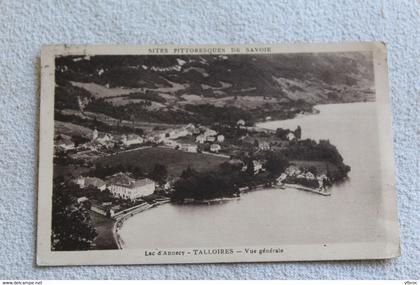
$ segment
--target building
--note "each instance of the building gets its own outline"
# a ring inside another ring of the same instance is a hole
[[[56,145],[59,150],[66,151],[75,149],[75,145],[70,136],[62,135],[61,135],[57,137]]]
[[[260,142],[259,142],[258,146],[260,150],[270,150],[271,148],[270,144],[268,142],[264,141]]]
[[[112,206],[112,204],[106,203],[99,204],[95,199],[94,201],[92,201],[91,211],[92,211],[101,215],[109,217],[114,217],[117,212],[119,211],[120,207],[121,206],[117,205]]]
[[[217,139],[213,136],[207,136],[206,139],[207,142],[215,142],[216,140]]]
[[[175,141],[169,140],[165,140],[165,145],[171,147],[176,148],[178,147],[179,149],[180,145]]]
[[[163,189],[166,191],[168,191],[172,189],[172,186],[170,182],[168,181],[163,185]]]
[[[211,129],[207,129],[204,133],[205,138],[206,137],[215,136],[217,135],[217,132],[216,131]]]
[[[147,138],[147,142],[148,141],[152,143],[161,143],[165,138],[165,134],[161,134],[161,135],[152,136],[148,136]]]
[[[293,165],[291,166],[289,166],[285,171],[285,173],[289,176],[295,176],[300,174],[301,172],[299,168]]]
[[[107,216],[109,209],[108,209],[109,207],[101,205],[92,205],[91,207],[91,211],[92,211],[101,215],[106,216]]]
[[[102,180],[100,178],[92,177],[86,177],[78,176],[80,177],[76,178],[75,183],[78,184],[80,188],[83,188],[81,189],[91,186],[89,187],[94,187],[102,191],[106,189],[106,183]]]
[[[95,128],[92,133],[92,141],[95,141],[98,137],[98,132],[96,128]]]
[[[241,119],[237,121],[237,125],[240,126],[244,126],[245,125],[245,121],[242,119]]]
[[[287,174],[286,173],[282,173],[276,180],[277,185],[278,184],[282,184],[285,179],[287,178]]]
[[[256,160],[253,160],[254,174],[257,174],[263,170],[263,166],[262,163]]]
[[[295,135],[291,132],[289,132],[286,137],[288,137],[286,138],[290,141],[295,139]]]
[[[196,153],[198,152],[198,148],[197,145],[185,144],[181,144],[179,148],[181,150],[187,152]]]
[[[324,174],[320,174],[322,175],[317,176],[318,184],[319,184],[319,188],[325,187],[324,186],[325,182],[328,181],[328,177]]]
[[[112,141],[112,136],[108,134],[106,134],[102,137],[98,137],[96,140],[96,142],[103,145],[107,144],[107,143]]]
[[[80,188],[84,188],[85,186],[85,181],[84,177],[80,176],[78,177],[73,181],[75,184],[79,185]]]
[[[218,144],[212,144],[210,147],[210,151],[213,152],[217,153],[218,152],[221,150],[221,146]]]
[[[263,168],[263,164],[260,161],[254,160],[253,159],[252,163],[254,171],[254,175],[255,174],[261,173],[259,172],[266,170]],[[242,171],[247,171],[248,167],[248,165],[247,164],[243,164]]]
[[[314,174],[308,171],[308,172],[305,173],[305,175],[306,179],[313,180],[316,178]]]
[[[198,143],[202,143],[201,144],[205,142],[206,141],[206,137],[203,135],[199,135],[197,136],[195,141]]]
[[[194,133],[196,129],[194,125],[191,123],[188,124],[188,125],[184,127],[184,129],[191,133]]]
[[[89,200],[87,197],[83,196],[78,198],[77,199],[77,203],[79,203],[80,204],[85,202]]]
[[[217,136],[217,142],[222,143],[223,143],[225,139],[224,135],[221,134]]]
[[[191,134],[188,130],[184,129],[176,129],[178,130],[173,130],[169,132],[169,138],[173,139],[177,139],[178,138],[187,136]]]
[[[153,194],[156,186],[155,182],[151,180],[146,178],[137,180],[130,177],[126,174],[121,172],[110,176],[107,180],[109,189],[114,196],[119,197],[123,199],[128,199],[133,201],[139,198]]]
[[[102,180],[98,178],[94,177],[85,177],[85,186],[89,186],[94,187],[102,191],[106,189],[106,183]]]
[[[142,144],[144,141],[145,140],[141,137],[137,135],[133,134],[130,134],[126,136],[125,135],[123,136],[122,141],[124,145],[128,146],[136,144]]]

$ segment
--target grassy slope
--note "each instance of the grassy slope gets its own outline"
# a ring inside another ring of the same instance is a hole
[[[205,171],[214,169],[227,160],[227,158],[219,157],[206,154],[190,153],[172,149],[158,147],[117,154],[112,156],[98,158],[97,162],[107,165],[114,165],[118,164],[139,166],[144,171],[150,171],[157,163],[166,165],[169,176],[179,176],[182,172],[185,169],[189,166],[198,171]]]

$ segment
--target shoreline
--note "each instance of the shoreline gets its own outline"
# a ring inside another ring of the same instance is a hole
[[[123,248],[124,242],[119,233],[125,221],[134,216],[148,210],[159,206],[165,204],[171,203],[170,199],[160,201],[153,204],[141,205],[134,209],[126,213],[121,215],[117,215],[118,217],[113,219],[115,220],[112,230],[114,239],[117,245],[118,249],[122,250]],[[320,192],[322,191],[315,189],[296,184],[284,184],[282,185],[276,185],[268,187],[257,187],[241,191],[241,193],[245,193],[271,189],[276,190],[283,189],[281,190],[292,189],[318,194],[324,196],[331,196],[331,191]],[[200,201],[193,200],[181,203],[174,203],[181,205],[209,205],[213,204],[238,200],[242,197],[239,196],[237,197],[224,197],[212,199],[208,199]]]
[[[321,113],[322,112],[318,109],[314,107],[318,105],[314,105],[312,108],[312,112],[307,112],[295,114],[293,117],[285,119],[276,119],[259,122],[257,122],[254,124],[254,128],[258,128],[267,131],[275,132],[275,130],[261,126],[261,125],[274,122],[283,121],[293,120],[298,118],[300,117],[304,117],[308,116],[317,115]]]
[[[324,191],[304,186],[297,184],[291,184],[285,183],[281,186],[286,187],[283,189],[291,188],[289,189],[293,189],[305,191],[317,194],[324,196],[331,196],[331,192],[328,188],[324,190]]]

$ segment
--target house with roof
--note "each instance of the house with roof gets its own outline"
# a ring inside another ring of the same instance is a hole
[[[206,137],[202,134],[197,136],[195,141],[198,143],[202,143],[201,144],[205,142],[206,141]]]
[[[194,132],[196,129],[194,125],[195,124],[189,123],[188,125],[184,127],[184,129],[191,133],[195,133]]]
[[[259,172],[266,170],[263,167],[263,163],[257,160],[253,160],[252,163],[254,171],[254,175],[255,174],[261,173]],[[242,169],[243,173],[245,171],[247,171],[248,167],[248,165],[247,164],[243,164]]]
[[[316,178],[314,174],[308,171],[308,172],[305,173],[305,178],[310,180],[314,180]]]
[[[329,180],[328,179],[327,175],[323,174],[320,175],[315,178],[318,180],[319,189],[320,188],[324,187],[325,182]]]
[[[106,189],[106,184],[102,179],[95,177],[87,177],[79,176],[74,182],[79,185],[79,187],[83,189],[87,187],[94,187],[102,191]]]
[[[95,141],[98,137],[99,133],[98,135],[98,129],[97,131],[96,126],[92,133],[92,137],[91,141]]]
[[[106,183],[102,179],[94,177],[85,177],[85,186],[89,186],[94,187],[102,191],[106,189]]]
[[[78,197],[76,201],[77,201],[78,204],[80,204],[88,201],[89,199],[85,196],[80,196],[82,197]]]
[[[217,139],[213,136],[207,136],[206,139],[207,142],[215,142],[216,140]]]
[[[177,139],[178,138],[187,136],[191,134],[192,133],[187,130],[183,128],[181,129],[176,129],[169,132],[169,138],[173,139]]]
[[[99,136],[96,140],[96,141],[99,145],[100,144],[104,145],[112,141],[113,139],[111,135],[107,134],[103,135],[105,136],[100,137]]]
[[[114,205],[107,203],[99,203],[98,201],[94,200],[92,200],[92,205],[90,209],[94,212],[104,216],[110,217],[114,217],[120,209],[120,205]]]
[[[289,141],[296,139],[295,138],[295,136],[293,132],[289,132],[286,136]]]
[[[217,132],[216,131],[211,129],[207,129],[204,133],[204,136],[207,137],[213,137],[217,135]]]
[[[217,136],[217,142],[222,143],[223,143],[225,139],[224,135],[220,134]]]
[[[154,181],[147,178],[141,179],[135,180],[137,179],[132,178],[125,173],[119,172],[107,178],[108,187],[111,193],[115,196],[124,199],[128,199],[133,201],[139,198],[150,195],[155,191],[156,185]]]
[[[198,148],[197,145],[187,144],[180,144],[179,147],[180,150],[187,152],[196,153],[198,152]]]
[[[281,174],[280,176],[276,178],[276,183],[278,184],[282,184],[285,179],[287,178],[287,174],[285,173],[281,173]]]
[[[75,149],[75,145],[70,136],[61,135],[56,142],[56,145],[59,150],[66,151]]]
[[[221,146],[218,144],[212,144],[210,147],[210,151],[213,152],[217,153],[221,150]]]
[[[257,160],[254,160],[252,161],[254,169],[254,174],[257,174],[263,170],[263,166],[261,162]]]
[[[122,141],[124,145],[128,146],[136,144],[141,144],[145,141],[144,140],[141,136],[134,134],[130,134],[126,136],[125,135],[123,136]]]
[[[259,141],[258,148],[261,150],[270,150],[271,148],[270,144],[269,143],[265,141],[261,141],[260,143]]]
[[[300,174],[301,172],[301,170],[296,166],[294,165],[292,165],[287,168],[286,167],[285,173],[289,176],[295,176]]]
[[[241,119],[237,121],[237,125],[240,126],[244,126],[245,125],[245,121],[242,119]]]

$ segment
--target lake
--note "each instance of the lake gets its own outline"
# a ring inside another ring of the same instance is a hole
[[[136,248],[158,248],[241,246],[256,246],[290,244],[349,242],[366,242],[385,239],[385,227],[378,222],[377,217],[382,214],[381,202],[380,165],[377,129],[376,102],[368,103],[334,104],[315,106],[321,113],[313,115],[301,116],[290,120],[265,122],[258,125],[266,129],[286,128],[295,129],[299,124],[302,129],[302,138],[327,139],[338,148],[344,159],[345,163],[351,166],[349,180],[332,188],[332,195],[328,197],[293,189],[278,190],[274,189],[261,190],[244,194],[239,199],[215,205],[180,205],[166,204],[134,216],[125,222],[120,232],[125,249]]]

